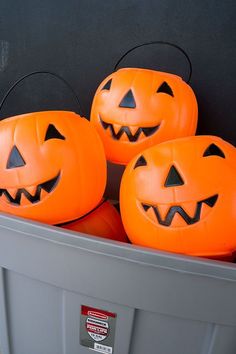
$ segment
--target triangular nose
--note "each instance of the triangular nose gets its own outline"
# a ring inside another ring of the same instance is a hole
[[[119,107],[128,108],[136,108],[136,104],[133,94],[131,90],[129,90],[123,98],[119,105]]]
[[[16,146],[14,145],[12,149],[9,157],[7,163],[7,167],[5,168],[9,169],[13,168],[20,167],[24,166],[26,164],[24,160]]]
[[[179,186],[184,184],[184,182],[182,178],[177,170],[173,164],[170,169],[164,185],[167,187]]]

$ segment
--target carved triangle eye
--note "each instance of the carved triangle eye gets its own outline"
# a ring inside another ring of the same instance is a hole
[[[128,108],[132,108],[132,109],[136,107],[136,104],[132,90],[130,89],[125,95],[119,105],[119,107]]]
[[[14,145],[11,151],[10,155],[8,159],[6,168],[9,169],[15,168],[17,167],[21,167],[25,165],[26,164],[24,160],[17,147]]]
[[[212,144],[208,146],[203,155],[203,157],[212,156],[218,156],[222,158],[225,158],[225,154],[223,152],[218,146],[213,143]]]
[[[184,184],[184,182],[180,174],[174,165],[172,165],[170,169],[164,185],[167,187],[179,186]]]
[[[147,163],[144,157],[141,155],[136,162],[135,167],[134,165],[134,169],[141,166],[146,166],[147,164]]]
[[[56,128],[53,124],[49,124],[45,137],[45,141],[51,139],[58,139],[65,140],[65,138]]]
[[[173,92],[171,88],[168,84],[168,83],[164,81],[161,85],[156,92],[159,93],[165,93],[173,97],[174,97],[174,96]]]
[[[103,87],[102,90],[110,90],[112,81],[112,79],[111,79],[109,80],[108,81]]]

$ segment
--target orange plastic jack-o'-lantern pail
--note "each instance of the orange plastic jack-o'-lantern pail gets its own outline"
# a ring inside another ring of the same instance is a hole
[[[150,148],[144,151],[132,160],[126,168],[121,183],[120,201],[121,213],[125,229],[131,242],[136,244],[189,255],[232,260],[236,249],[236,149],[231,145],[218,137],[210,136],[195,136],[186,138],[169,141]]]
[[[72,220],[85,214],[95,207],[101,200],[104,192],[106,181],[106,161],[102,144],[96,131],[87,120],[72,112],[60,111],[46,111],[26,114],[8,118],[0,122],[0,147],[2,154],[0,161],[0,184],[1,188],[0,207],[1,211],[51,224],[55,224]]]
[[[197,124],[198,110],[196,98],[194,93],[190,86],[179,76],[169,73],[139,68],[122,68],[105,78],[96,91],[93,101],[91,112],[91,122],[96,128],[103,142],[107,159],[113,163],[122,164],[126,164],[138,153],[147,148],[167,140],[194,135],[196,130]],[[141,46],[137,46],[128,51],[122,58],[128,53]],[[179,49],[188,57],[187,55],[181,48],[177,47]]]
[[[97,132],[90,122],[78,114],[67,111],[43,111],[19,115],[4,119],[0,123],[0,148],[2,152],[0,163],[0,210],[14,215],[51,224],[72,223],[90,213],[90,217],[85,218],[80,224],[90,233],[97,233],[97,235],[112,238],[126,240],[126,238],[119,215],[111,212],[109,208],[99,208],[100,212],[95,212],[102,199],[106,184],[106,160],[103,145]],[[114,230],[113,223],[118,226],[124,232],[117,236],[117,230]],[[9,91],[3,100],[0,109],[7,96],[15,85]],[[32,73],[22,78],[18,82],[32,74]],[[94,226],[96,213],[96,229]],[[109,225],[104,228],[104,223]]]

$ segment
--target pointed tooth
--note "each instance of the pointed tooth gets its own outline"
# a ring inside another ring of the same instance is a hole
[[[183,205],[181,205],[185,212],[192,218],[196,215],[195,214],[197,207],[197,202],[185,202],[187,203],[183,203]]]
[[[112,123],[115,133],[118,134],[121,128],[121,125],[117,124],[114,123],[113,125]]]
[[[129,142],[129,140],[127,135],[124,131],[123,134],[120,136],[119,141],[125,141]]]
[[[177,213],[176,212],[169,227],[184,227],[188,226],[188,225],[184,219],[183,220],[182,216]]]
[[[171,206],[170,204],[158,204],[158,207],[157,207],[162,220],[166,220],[165,219],[169,210]]]
[[[21,194],[21,199],[20,206],[23,206],[32,205],[31,201],[24,195],[24,193]]]
[[[137,140],[144,140],[142,139],[147,138],[143,132],[142,129],[139,136],[139,139]]]
[[[14,191],[11,189],[3,189],[1,192],[1,193],[3,200],[4,202],[4,200],[8,203],[12,203],[16,205],[19,205],[20,203],[21,195],[20,191],[18,194],[18,190],[14,189]],[[11,192],[12,194],[9,193]]]
[[[152,206],[151,208],[150,208],[146,211],[146,215],[156,224],[158,224],[158,222],[157,218],[155,214],[155,212]]]
[[[48,194],[48,192],[44,191],[46,190],[41,189],[40,200],[43,200]]]
[[[4,199],[1,199],[5,202],[10,203],[9,199],[8,198],[5,193],[2,193],[2,197],[0,197]]]
[[[37,188],[37,186],[33,185],[35,186],[28,186],[25,188],[33,197],[35,195]]]
[[[37,189],[34,195],[32,195],[27,191],[29,190],[24,189],[22,192],[22,197],[24,196],[25,198],[29,200],[29,202],[33,204],[39,202],[40,198],[40,188],[39,190]]]
[[[201,211],[200,220],[204,218],[211,210],[212,208],[206,204],[204,203],[202,203]]]
[[[10,194],[12,198],[15,198],[17,191],[17,189],[15,188],[7,188],[8,193]]]
[[[135,135],[135,134],[139,128],[140,127],[134,126],[129,126],[130,132],[133,134],[131,135]]]

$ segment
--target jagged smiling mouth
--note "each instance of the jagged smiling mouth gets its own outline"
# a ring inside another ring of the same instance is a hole
[[[201,218],[201,213],[202,205],[205,204],[212,208],[213,208],[218,198],[218,194],[214,195],[201,201],[197,202],[195,212],[193,217],[189,216],[185,210],[180,206],[179,205],[170,207],[164,219],[161,216],[158,208],[159,207],[154,205],[142,203],[141,204],[145,212],[146,212],[151,208],[153,209],[157,222],[161,225],[166,226],[170,226],[176,213],[177,213],[183,218],[187,225],[191,225],[197,223]]]
[[[0,189],[0,197],[4,195],[9,203],[12,204],[17,205],[21,205],[21,198],[23,194],[31,203],[36,203],[40,201],[41,199],[41,191],[43,190],[47,192],[47,193],[51,193],[54,190],[58,183],[60,178],[60,171],[57,175],[57,176],[38,185],[37,184],[36,190],[34,195],[33,195],[25,188],[18,188],[14,197],[11,195],[7,189]]]
[[[141,127],[137,128],[136,132],[133,135],[132,133],[129,127],[130,126],[122,126],[116,134],[114,127],[112,123],[108,123],[102,120],[101,116],[100,118],[100,120],[102,127],[103,125],[104,130],[110,129],[111,134],[114,139],[119,140],[124,133],[126,134],[130,142],[136,142],[139,138],[142,132],[145,136],[146,137],[148,137],[152,135],[159,129],[160,125],[159,123],[158,125],[151,127]]]

